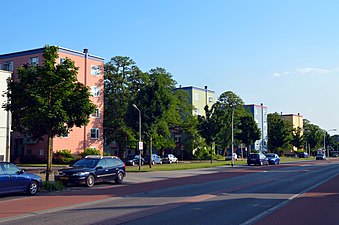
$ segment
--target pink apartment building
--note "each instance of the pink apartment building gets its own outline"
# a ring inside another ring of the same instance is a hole
[[[104,59],[100,57],[88,54],[88,48],[81,52],[59,47],[59,58],[56,63],[61,63],[65,58],[69,58],[74,61],[76,66],[79,67],[78,74],[78,81],[89,87],[92,94],[91,100],[97,107],[96,112],[91,115],[89,124],[80,128],[74,127],[68,136],[54,138],[53,143],[53,152],[64,149],[71,150],[72,153],[76,153],[83,152],[85,148],[95,148],[103,152],[103,134],[104,92]],[[21,134],[14,131],[11,136],[11,160],[34,155],[42,159],[47,159],[47,144],[46,140],[40,141],[33,140]],[[43,59],[42,55],[45,48],[41,48],[35,49],[0,55],[0,69],[14,72],[13,73],[13,78],[18,79],[17,68],[27,63],[40,65],[43,63]]]

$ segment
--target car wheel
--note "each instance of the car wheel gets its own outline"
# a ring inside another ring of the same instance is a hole
[[[32,181],[28,186],[26,193],[29,195],[33,196],[34,195],[38,192],[39,188],[39,186],[37,182],[36,181]]]
[[[135,166],[135,162],[133,160],[132,165],[133,166]]]
[[[124,176],[122,172],[120,172],[116,175],[115,182],[115,183],[120,184],[122,184]]]
[[[155,161],[151,161],[153,162],[150,164],[154,165],[155,163]]]
[[[94,185],[95,181],[95,179],[93,175],[89,175],[86,180],[86,186],[91,187]]]
[[[172,164],[172,162],[173,161],[169,160],[169,164]]]
[[[261,166],[263,166],[263,162],[261,160],[260,165]]]

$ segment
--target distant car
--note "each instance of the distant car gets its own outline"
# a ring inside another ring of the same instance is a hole
[[[247,159],[247,164],[250,165],[254,164],[255,165],[269,165],[268,158],[262,153],[253,153],[249,154],[249,155]]]
[[[173,163],[177,163],[179,162],[177,157],[176,157],[172,154],[165,154],[163,159],[162,160],[163,163],[169,163],[169,164]]]
[[[276,164],[280,164],[280,158],[277,154],[273,153],[267,153],[266,156],[268,159],[269,164],[275,165]]]
[[[300,152],[298,155],[299,158],[309,158],[309,154],[306,152]]]
[[[339,153],[337,152],[332,152],[329,154],[333,157],[339,157]]]
[[[126,170],[125,165],[118,157],[112,156],[87,156],[84,158],[79,160],[72,165],[71,168],[59,170],[55,173],[55,181],[60,181],[66,185],[71,183],[75,183],[84,184],[89,187],[92,187],[95,183],[100,182],[113,181],[118,184],[122,183],[124,178],[126,175]]]
[[[226,160],[232,160],[232,154],[230,154],[226,156],[225,159]],[[238,159],[238,157],[236,153],[233,153],[233,159],[236,160]]]
[[[326,160],[326,158],[325,154],[317,154],[316,156],[316,160]]]
[[[33,174],[24,172],[24,170],[11,163],[5,162],[0,162],[0,194],[4,194],[24,192],[28,195],[36,195],[42,185],[42,180],[40,176]]]
[[[123,160],[123,162],[127,165],[136,166],[134,165],[139,165],[140,161],[139,159],[139,155],[137,155],[129,154],[128,156],[127,154]],[[141,157],[141,165],[144,165],[144,159],[145,158]]]
[[[161,157],[156,154],[152,154],[152,160],[150,156],[151,155],[145,155],[144,158],[145,161],[144,162],[145,164],[149,164],[151,162],[152,165],[157,164],[162,164],[162,160]]]

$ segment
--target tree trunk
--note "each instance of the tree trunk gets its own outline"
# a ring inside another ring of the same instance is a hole
[[[150,137],[150,157],[149,168],[152,168],[152,160],[153,162],[152,153],[152,137]]]
[[[211,162],[210,163],[214,162],[213,161],[213,144],[211,144]]]
[[[46,177],[46,181],[49,181],[49,176],[52,170],[52,155],[53,143],[53,139],[49,133],[48,137],[48,141],[47,158],[47,162]]]

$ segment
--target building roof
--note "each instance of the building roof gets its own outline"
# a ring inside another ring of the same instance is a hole
[[[34,54],[41,53],[44,51],[45,47],[41,47],[43,48],[38,48],[34,49],[21,51],[10,53],[2,54],[0,55],[0,59],[12,58],[15,57],[19,56],[30,55]],[[89,51],[86,49],[84,49],[84,52],[68,49],[63,47],[57,46],[58,47],[60,52],[64,52],[66,53],[85,57],[86,54],[85,51]],[[88,54],[88,58],[92,58],[98,60],[104,60],[104,58],[97,56]]]
[[[206,91],[206,89],[192,86],[181,87],[181,85],[179,88],[175,88],[175,90],[181,89],[184,90],[192,90],[190,89],[194,90],[193,89],[201,91]],[[215,93],[216,92],[212,90],[208,90],[207,88],[207,91],[211,93]]]

